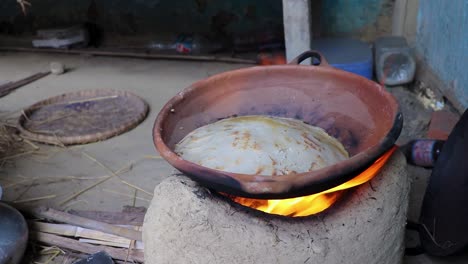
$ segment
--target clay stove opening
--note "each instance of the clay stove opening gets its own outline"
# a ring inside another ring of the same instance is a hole
[[[352,179],[342,184],[319,193],[309,195],[300,197],[285,199],[256,199],[241,197],[225,194],[228,197],[233,201],[242,205],[248,207],[271,214],[293,217],[303,217],[313,215],[321,212],[329,208],[342,197],[346,190],[368,182],[379,173],[397,148],[393,147],[376,160],[372,165]]]

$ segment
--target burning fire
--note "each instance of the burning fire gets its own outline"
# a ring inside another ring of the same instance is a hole
[[[234,201],[238,203],[267,213],[294,217],[309,216],[324,211],[332,205],[344,194],[345,190],[362,184],[367,182],[377,175],[396,149],[395,145],[377,160],[368,168],[363,172],[351,180],[340,185],[320,193],[310,195],[301,197],[275,200],[268,200],[254,199],[239,197],[229,197]]]

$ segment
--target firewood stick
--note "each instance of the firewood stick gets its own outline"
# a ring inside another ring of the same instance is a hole
[[[48,72],[40,72],[18,81],[8,83],[0,86],[0,97],[2,97],[8,94],[14,90],[30,83],[46,76],[50,73],[50,71]]]
[[[186,55],[164,54],[153,54],[133,52],[119,51],[102,50],[80,49],[70,49],[66,50],[62,49],[44,48],[29,48],[7,47],[0,47],[0,51],[32,52],[60,53],[71,54],[85,54],[99,56],[126,57],[136,58],[151,59],[183,60],[198,61],[211,61],[231,63],[257,64],[257,61],[248,59],[237,58],[229,57],[222,57],[210,55],[203,56],[199,55]]]
[[[127,255],[128,249],[118,249],[110,247],[104,246],[99,246],[91,245],[77,241],[73,239],[63,237],[45,233],[39,232],[31,232],[30,235],[31,239],[49,245],[57,246],[57,247],[76,251],[81,252],[88,254],[92,254],[96,253],[100,251],[104,251],[108,253],[112,258],[120,260],[125,260]],[[140,262],[144,262],[143,252],[134,250],[130,252],[129,259],[135,261]]]
[[[118,236],[105,233],[98,231],[67,224],[58,224],[46,223],[35,221],[29,221],[30,228],[35,231],[47,233],[64,236],[73,237],[87,239],[85,242],[90,243],[91,240],[95,241],[99,241],[99,243],[92,243],[95,244],[108,245],[120,247],[124,247],[128,248],[130,243],[132,240]],[[143,246],[142,242],[138,241],[138,244],[142,247]],[[110,242],[113,244],[107,244],[103,242]],[[81,239],[78,240],[82,241]]]
[[[128,249],[129,247],[130,249],[130,242],[128,243],[123,243],[117,242],[107,241],[92,239],[81,238],[77,240],[80,242],[91,244],[102,245]],[[131,249],[144,250],[144,245],[142,244],[143,243],[138,241],[135,244]]]
[[[51,208],[40,207],[40,208],[35,209],[31,212],[34,216],[65,223],[100,231],[102,232],[119,236],[134,240],[142,241],[142,233],[139,231],[128,229],[129,228],[120,227],[105,223],[62,212]]]

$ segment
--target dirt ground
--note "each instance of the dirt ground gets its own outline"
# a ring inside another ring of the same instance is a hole
[[[160,108],[175,94],[192,83],[217,73],[248,66],[249,65],[201,62],[142,60],[138,59],[20,53],[0,53],[0,82],[19,80],[37,72],[49,70],[49,62],[59,61],[65,64],[69,70],[63,75],[51,75],[23,87],[0,99],[0,114],[9,113],[12,117],[20,115],[20,110],[40,100],[66,92],[84,89],[109,88],[127,90],[135,93],[145,99],[150,106],[150,113],[143,123],[129,132],[101,142],[67,148],[55,147],[37,144],[40,148],[35,154],[19,157],[0,170],[0,184],[4,190],[4,200],[37,205],[46,205],[61,209],[119,211],[126,205],[147,207],[152,196],[153,189],[161,180],[170,175],[172,168],[157,154],[152,141],[152,126]],[[403,143],[411,139],[424,136],[429,122],[431,110],[425,108],[406,87],[397,87],[390,89],[400,102],[405,120],[404,128],[398,143]],[[408,219],[416,220],[419,214],[419,207],[423,197],[430,170],[408,166],[413,182]],[[129,166],[129,170],[84,192],[72,199],[70,198],[110,174],[109,170],[116,171]],[[424,255],[405,259],[405,263],[413,264],[426,263],[449,263],[444,260],[438,260]],[[463,263],[456,260],[451,259],[450,263]]]

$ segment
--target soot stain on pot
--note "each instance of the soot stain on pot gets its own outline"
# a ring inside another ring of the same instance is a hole
[[[216,121],[218,121],[230,118],[235,118],[239,116],[238,114],[232,114],[234,115],[225,116],[227,117],[216,118]]]
[[[231,190],[227,190],[224,186],[228,186],[229,189],[241,190],[243,185],[238,181],[230,176],[227,175],[221,172],[221,173],[218,172],[216,173],[209,170],[201,169],[196,169],[192,172],[186,171],[182,172],[187,176],[188,176],[194,180],[200,182],[196,175],[199,174],[204,175],[205,178],[210,179],[216,179],[216,181],[211,181],[201,180],[202,184],[208,188],[211,188],[221,192],[225,192],[228,193],[233,191]]]
[[[332,127],[326,130],[327,133],[341,142],[345,148],[351,154],[352,150],[356,149],[359,145],[359,141],[357,137],[350,130],[346,129],[341,129],[336,127]]]
[[[271,116],[287,117],[288,112],[289,111],[284,108],[278,107],[276,107],[269,111],[267,111],[267,114]]]
[[[293,108],[289,107],[288,109],[277,105],[271,105],[267,106],[263,106],[265,114],[255,113],[257,108],[254,106],[247,111],[243,111],[237,114],[228,115],[224,117],[216,118],[210,122],[206,123],[197,123],[197,128],[211,123],[230,118],[235,118],[241,116],[256,115],[260,115],[295,118],[295,119],[300,120],[306,124],[319,127],[323,129],[331,136],[339,140],[350,154],[355,152],[355,150],[359,145],[359,139],[350,129],[344,128],[339,128],[334,125],[337,119],[333,116],[325,116],[321,114],[319,110],[321,106],[314,107],[313,112],[308,112],[308,116],[304,115],[303,108],[299,107]],[[243,142],[242,147],[247,149],[250,136],[244,133],[240,138],[237,134],[233,144],[234,148],[239,142]],[[308,144],[312,147],[317,144]],[[309,143],[317,143],[315,142],[311,142],[308,140]]]

